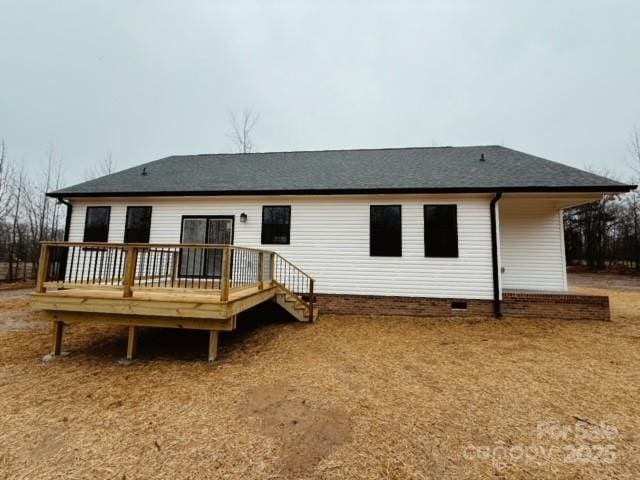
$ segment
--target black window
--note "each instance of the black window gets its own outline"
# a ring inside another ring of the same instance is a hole
[[[424,231],[425,257],[458,257],[457,207],[456,205],[424,205]]]
[[[401,206],[397,205],[372,205],[370,208],[370,256],[402,256],[401,216]]]
[[[262,214],[262,225],[261,244],[290,244],[290,224],[291,206],[264,206]]]
[[[152,207],[136,207],[128,207],[127,212],[124,239],[124,243],[148,243],[150,238],[151,217],[152,213]]]
[[[84,236],[83,242],[108,242],[108,236],[111,207],[87,207],[86,212]]]

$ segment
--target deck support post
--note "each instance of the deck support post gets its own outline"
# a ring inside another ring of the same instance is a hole
[[[219,332],[216,330],[210,330],[209,343],[208,359],[209,363],[212,363],[216,360],[218,351],[218,340]]]
[[[52,323],[52,331],[53,337],[51,354],[54,356],[60,356],[62,349],[62,340],[63,336],[64,324],[62,321],[54,320]]]
[[[126,358],[129,362],[135,358],[137,350],[137,327],[132,325],[128,327],[128,332],[127,351]]]

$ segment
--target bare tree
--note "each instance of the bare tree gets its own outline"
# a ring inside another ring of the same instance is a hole
[[[630,140],[629,148],[632,158],[631,167],[640,179],[640,129],[636,126],[631,133]]]
[[[633,247],[636,270],[640,273],[640,195],[637,189],[629,194],[631,209],[631,214],[633,225]],[[632,164],[631,166],[636,175],[635,181],[640,183],[640,132],[637,126],[635,126],[631,134],[630,147],[630,152],[632,156]]]
[[[7,150],[5,140],[0,140],[0,218],[5,218],[11,208],[11,202],[12,198],[11,193],[12,171],[7,155]]]
[[[24,164],[16,178],[14,186],[14,198],[12,218],[11,234],[8,247],[8,277],[9,281],[14,281],[18,278],[17,269],[18,271],[19,252],[20,248],[19,243],[20,224],[22,208],[21,202],[23,197],[25,181]]]
[[[21,194],[22,198],[20,212],[21,220],[18,226],[23,228],[26,232],[23,236],[21,248],[24,252],[23,258],[31,263],[33,272],[37,271],[37,264],[39,256],[40,242],[57,238],[58,234],[57,229],[59,210],[56,206],[56,201],[47,196],[47,192],[51,191],[55,185],[60,183],[62,169],[60,157],[56,153],[52,145],[48,151],[45,167],[41,172],[41,178],[36,180],[27,177],[22,180]]]
[[[250,109],[244,109],[240,116],[236,115],[233,111],[229,111],[229,123],[232,131],[226,135],[232,140],[235,149],[237,153],[251,153],[254,149],[255,146],[252,139],[252,132],[258,120],[259,116]]]
[[[112,174],[116,171],[116,163],[110,151],[107,151],[105,155],[101,161],[95,166],[86,170],[84,176],[86,180],[90,180],[104,176]]]
[[[10,257],[10,252],[8,246],[10,235],[10,229],[9,216],[14,198],[12,190],[13,172],[8,157],[6,144],[4,140],[0,140],[0,261],[8,261]],[[8,277],[11,278],[11,268],[9,268]]]
[[[48,235],[48,224],[47,220],[49,211],[49,199],[46,195],[50,188],[54,168],[55,156],[55,151],[53,145],[50,145],[47,156],[47,165],[44,171],[44,181],[39,187],[38,196],[39,198],[37,210],[39,219],[36,238],[40,241],[45,240]]]
[[[50,240],[62,240],[59,237],[59,223],[60,211],[59,206],[61,205],[60,201],[55,200],[53,206],[53,211],[51,225],[51,229]],[[62,186],[62,163],[61,159],[57,162],[57,166],[55,174],[55,180],[53,184],[53,190],[59,190]]]

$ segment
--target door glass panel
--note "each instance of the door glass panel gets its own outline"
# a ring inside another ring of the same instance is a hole
[[[231,244],[232,219],[220,219],[212,218],[208,220],[209,224],[209,236],[208,243],[215,244]]]
[[[204,257],[202,249],[186,249],[181,249],[180,276],[201,276],[204,265]],[[182,243],[206,243],[207,229],[207,220],[204,218],[183,218]]]
[[[232,219],[222,219],[210,218],[208,221],[208,243],[213,244],[230,244],[232,239]],[[219,278],[221,274],[222,258],[222,250],[216,249],[208,250],[207,257],[207,265],[206,276]]]

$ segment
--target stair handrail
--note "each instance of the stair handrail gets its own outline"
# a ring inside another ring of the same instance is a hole
[[[310,275],[289,260],[284,257],[277,252],[273,252],[274,258],[279,258],[282,262],[295,270],[306,278],[309,283],[308,301],[304,300],[301,295],[297,294],[294,290],[289,288],[281,282],[276,279],[276,272],[272,270],[271,275],[274,281],[283,288],[293,294],[300,301],[307,306],[309,313],[309,320],[313,322],[313,314],[315,299],[314,289],[315,279]]]

